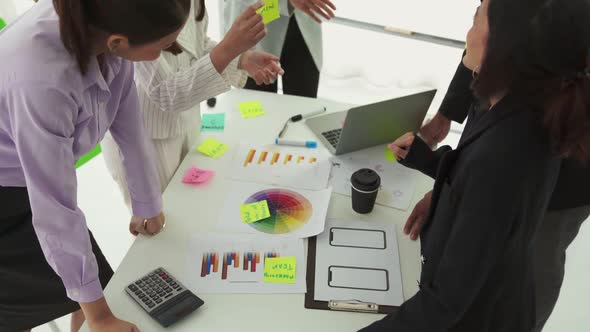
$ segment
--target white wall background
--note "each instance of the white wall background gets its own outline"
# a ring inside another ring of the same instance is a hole
[[[333,24],[324,24],[325,62],[320,84],[320,96],[352,103],[366,103],[410,92],[425,87],[437,87],[439,91],[431,112],[435,112],[459,60],[461,50],[418,42]],[[428,33],[462,40],[470,24],[473,11],[479,0],[335,0],[339,16]],[[80,206],[86,214],[88,223],[114,269],[118,266],[133,240],[127,231],[129,216],[116,187],[105,168],[103,158],[99,156],[78,170]],[[545,332],[585,332],[590,330],[585,300],[590,294],[590,263],[586,257],[590,249],[590,226],[586,223],[569,251],[566,269],[566,277],[559,302],[546,328]],[[0,0],[0,16],[9,21],[32,5],[31,0]],[[207,0],[210,19],[210,37],[219,38],[219,9],[216,0]],[[57,321],[62,331],[69,331],[69,326],[66,318]],[[448,138],[450,143],[456,142],[458,137],[454,135]],[[43,326],[34,331],[50,331],[49,327]]]

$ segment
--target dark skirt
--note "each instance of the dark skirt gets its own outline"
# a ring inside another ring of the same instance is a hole
[[[0,187],[0,332],[27,330],[46,323],[65,315],[79,310],[79,304],[67,298],[66,291],[60,278],[48,264],[42,251],[32,224],[32,215],[26,188]],[[89,231],[93,251],[97,259],[101,284],[105,287],[113,274],[112,270],[93,237]]]

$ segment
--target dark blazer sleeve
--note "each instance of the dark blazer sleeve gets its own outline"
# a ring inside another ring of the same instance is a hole
[[[447,92],[443,100],[439,109],[439,113],[443,115],[448,119],[456,122],[461,123],[466,119],[471,105],[475,99],[471,91],[472,75],[472,71],[463,65],[463,62],[461,61],[450,84]]]
[[[435,178],[440,160],[445,153],[452,149],[448,146],[444,146],[434,151],[418,136],[416,136],[405,159],[398,162],[403,165],[409,168],[415,169],[432,178]]]
[[[490,157],[471,168],[468,173],[463,174],[466,180],[462,184],[463,194],[456,208],[456,217],[443,254],[432,281],[422,286],[418,293],[403,304],[397,313],[386,317],[361,330],[363,332],[437,332],[447,331],[464,315],[484,284],[508,241],[513,224],[520,212],[518,208],[527,195],[527,186],[531,191],[531,177],[527,177],[527,167],[531,166],[525,162],[520,166],[509,159],[495,158]],[[506,190],[506,184],[510,184],[510,190]]]

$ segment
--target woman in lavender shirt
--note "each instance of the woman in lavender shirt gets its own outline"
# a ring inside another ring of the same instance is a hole
[[[25,331],[73,311],[72,330],[77,330],[86,318],[92,331],[137,331],[133,324],[118,319],[111,312],[101,292],[113,273],[89,231],[84,216],[77,203],[76,160],[96,146],[108,129],[119,146],[123,157],[134,214],[129,227],[132,234],[156,235],[164,226],[159,182],[152,161],[153,152],[144,132],[133,76],[133,61],[152,61],[158,58],[161,51],[173,44],[186,21],[190,7],[190,0],[42,0],[0,33],[0,167],[0,331]],[[252,13],[252,22],[259,16]]]

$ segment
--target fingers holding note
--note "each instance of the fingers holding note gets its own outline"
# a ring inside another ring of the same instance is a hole
[[[329,0],[290,0],[291,5],[295,8],[305,13],[313,19],[318,23],[322,23],[318,15],[319,15],[328,20],[329,20],[335,17],[334,11],[336,10],[336,6]]]

